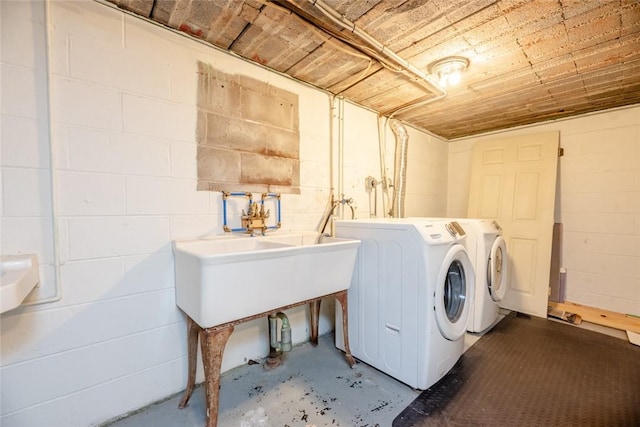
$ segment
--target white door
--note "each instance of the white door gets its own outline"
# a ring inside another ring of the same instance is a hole
[[[481,141],[475,144],[473,156],[468,211],[469,218],[495,219],[503,229],[508,261],[507,276],[508,290],[499,305],[509,309],[546,318],[547,308],[552,236],[554,220],[554,209],[559,138],[559,132],[544,133]]]

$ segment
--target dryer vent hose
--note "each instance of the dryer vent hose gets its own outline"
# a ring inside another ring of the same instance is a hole
[[[403,218],[405,215],[404,210],[406,187],[407,154],[408,148],[408,133],[404,125],[397,120],[393,119],[390,122],[390,126],[396,138],[395,151],[394,180],[393,201],[390,215],[393,217]]]

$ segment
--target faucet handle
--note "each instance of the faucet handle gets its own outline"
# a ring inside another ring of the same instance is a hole
[[[257,202],[253,202],[250,206],[250,212],[249,216],[252,217],[259,217],[259,210]]]

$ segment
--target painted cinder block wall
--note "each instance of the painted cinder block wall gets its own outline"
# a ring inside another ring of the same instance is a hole
[[[448,216],[466,216],[472,154],[475,141],[549,131],[560,131],[560,144],[564,149],[564,156],[560,158],[555,207],[555,221],[563,223],[563,245],[561,265],[567,269],[566,287],[566,300],[617,312],[640,315],[640,105],[585,115],[577,118],[554,121],[507,131],[449,142]]]
[[[0,234],[1,254],[36,253],[40,262],[41,285],[34,298],[51,298],[58,283],[62,293],[60,301],[20,308],[0,316],[0,424],[5,427],[28,426],[93,426],[182,390],[186,383],[185,318],[175,305],[172,240],[222,234],[220,194],[196,190],[197,62],[202,61],[228,73],[242,74],[299,95],[300,136],[300,194],[282,195],[284,230],[316,230],[329,198],[331,185],[337,186],[337,136],[331,144],[329,97],[324,93],[97,2],[50,2],[50,51],[46,49],[44,2],[1,1],[0,5],[1,49],[1,156],[2,213]],[[407,215],[443,216],[446,212],[447,143],[410,127]],[[344,106],[344,196],[355,200],[357,217],[369,217],[369,196],[363,183],[366,176],[380,177],[376,114],[348,103]],[[237,326],[226,348],[222,367],[225,371],[268,353],[267,323],[258,320]],[[289,311],[295,343],[308,340],[308,313],[305,308]],[[333,328],[333,302],[322,303],[321,334]],[[393,168],[393,134],[387,133],[387,168]],[[54,174],[51,180],[50,151],[54,153]],[[53,138],[48,138],[50,110]],[[48,55],[51,60],[51,79],[47,73]]]

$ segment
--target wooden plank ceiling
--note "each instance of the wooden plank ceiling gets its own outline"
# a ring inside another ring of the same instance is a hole
[[[400,111],[394,117],[448,139],[616,107],[640,103],[640,0],[324,0],[340,15],[426,75],[432,62],[450,56],[463,56],[471,62],[459,85],[447,89],[448,93],[444,98]],[[387,115],[403,106],[436,97],[436,92],[418,83],[415,75],[399,72],[398,67],[350,31],[345,30],[321,13],[311,0],[106,0],[122,8],[190,35]]]

